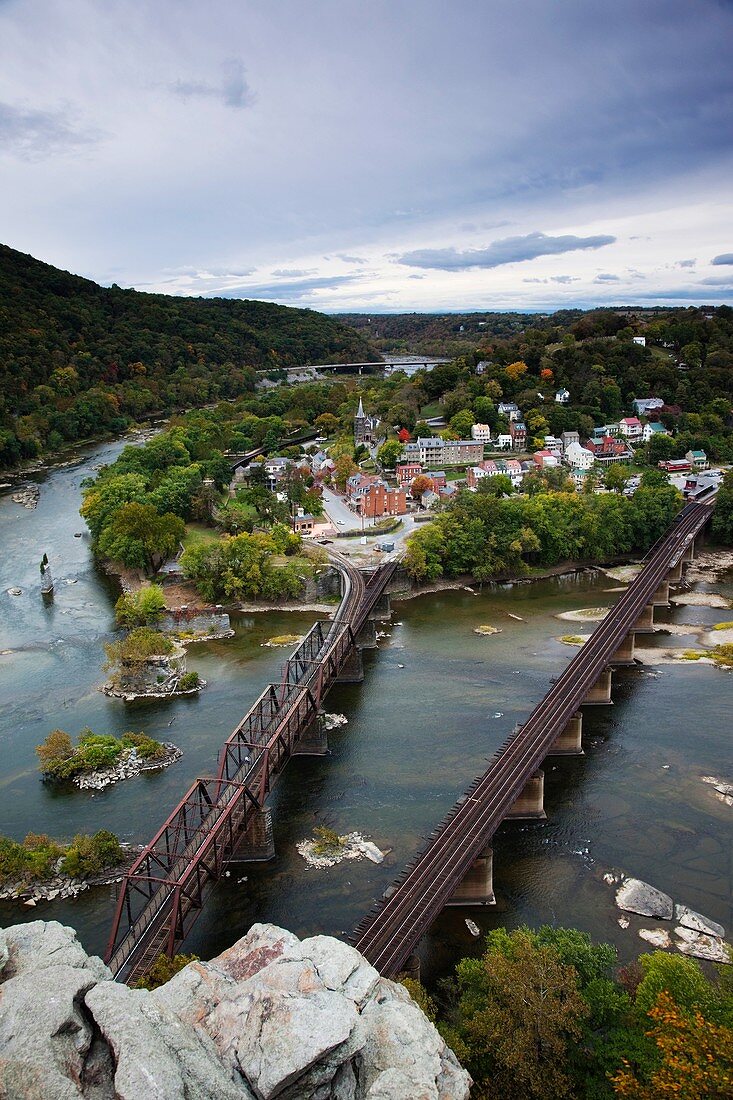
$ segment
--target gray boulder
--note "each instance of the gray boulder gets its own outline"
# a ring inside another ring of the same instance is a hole
[[[650,917],[671,920],[674,914],[674,905],[672,899],[666,894],[647,883],[630,877],[623,884],[616,893],[616,905],[623,910]]]
[[[725,930],[723,926],[683,905],[677,904],[675,908],[675,919],[679,925],[697,932],[722,939],[725,935]]]

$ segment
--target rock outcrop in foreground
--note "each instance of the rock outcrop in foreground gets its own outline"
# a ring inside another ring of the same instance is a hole
[[[132,990],[114,981],[101,959],[86,955],[73,930],[54,922],[37,921],[0,931],[0,1096],[5,1100],[71,1100],[82,1096],[94,1100],[362,1100],[465,1100],[471,1079],[403,987],[381,977],[356,950],[331,937],[318,936],[303,940],[272,925],[255,925],[246,936],[213,961],[192,963],[156,991]]]

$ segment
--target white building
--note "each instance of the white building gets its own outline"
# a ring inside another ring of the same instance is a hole
[[[488,424],[476,423],[471,428],[471,436],[473,440],[479,441],[485,443],[489,443],[491,439],[491,430]]]
[[[641,423],[637,417],[625,417],[620,422],[620,431],[622,436],[631,442],[638,442],[642,439],[643,431]]]
[[[555,397],[555,403],[566,404],[570,401],[570,393],[567,389],[563,387],[556,392]]]
[[[652,398],[636,399],[632,402],[637,415],[643,415],[648,416],[649,412],[663,407],[664,403],[663,399],[656,397],[650,397]]]
[[[595,461],[593,453],[578,443],[574,441],[569,443],[565,450],[564,460],[572,469],[585,470],[591,469]]]
[[[511,450],[513,443],[512,436],[509,434],[498,434],[495,445],[498,450]]]
[[[633,336],[633,342],[637,345],[644,347],[646,346],[646,341],[645,337],[641,336]]]
[[[510,421],[516,421],[521,419],[521,413],[517,404],[512,402],[501,402],[498,406],[498,411],[500,415],[507,416]]]

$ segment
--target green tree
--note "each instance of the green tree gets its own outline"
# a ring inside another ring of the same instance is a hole
[[[512,932],[500,928],[487,936],[487,948],[481,959],[465,959],[458,963],[454,1009],[441,1031],[487,1096],[503,1097],[507,1100],[549,1100],[572,1096],[572,1082],[567,1071],[569,1050],[581,1038],[588,1007],[578,990],[575,968],[562,962],[555,948],[538,944],[526,928]]]
[[[713,532],[718,539],[728,545],[733,544],[733,471],[729,471],[725,476],[717,493],[716,506],[713,513],[712,526]]]
[[[102,556],[129,566],[154,571],[156,565],[174,553],[185,533],[185,525],[181,519],[169,512],[161,516],[152,505],[132,503],[119,507],[101,534],[98,545]]]
[[[393,469],[401,457],[404,449],[403,445],[398,440],[390,439],[384,442],[379,448],[377,452],[377,460],[382,467],[388,469]]]

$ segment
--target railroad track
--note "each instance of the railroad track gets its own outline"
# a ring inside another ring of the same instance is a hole
[[[708,504],[696,504],[686,506],[668,532],[653,546],[645,560],[645,567],[531,714],[526,723],[511,735],[492,759],[486,771],[477,777],[435,830],[424,850],[417,854],[376,907],[355,930],[352,943],[382,974],[392,975],[399,972],[413,948],[452,895],[475,859],[487,845],[520,793],[607,664],[672,566],[678,563],[695,534],[701,529],[711,512]]]

